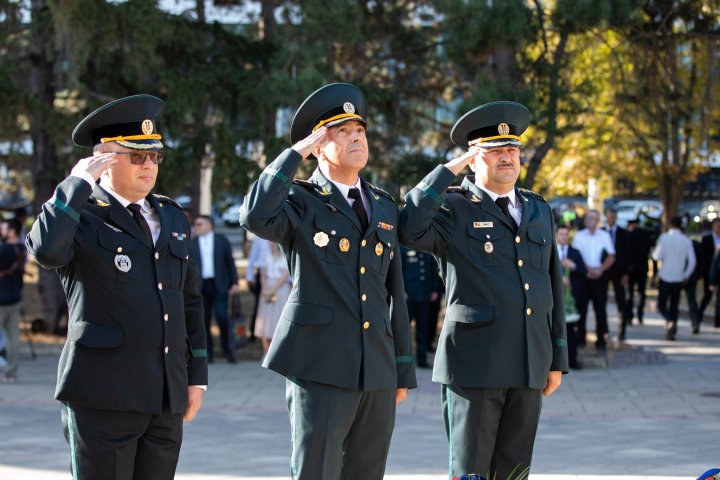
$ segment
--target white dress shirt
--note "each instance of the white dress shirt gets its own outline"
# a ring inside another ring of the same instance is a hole
[[[661,280],[668,283],[680,283],[685,281],[692,273],[696,264],[696,259],[693,246],[692,241],[678,229],[672,228],[659,237],[657,246],[653,252],[653,258],[661,263],[658,274]]]
[[[214,231],[209,231],[209,232],[198,237],[198,241],[201,259],[202,270],[201,275],[202,279],[215,278],[214,269]]]
[[[362,202],[368,217],[369,222],[371,218],[371,205],[366,192],[363,190],[359,176],[355,184],[351,186],[340,183],[330,180],[338,189],[350,206],[352,207],[354,201],[355,200],[347,196],[351,188],[356,188],[360,190]]]
[[[572,246],[579,251],[587,268],[596,269],[601,267],[602,263],[602,256],[603,250],[608,254],[614,255],[616,252],[610,235],[606,230],[596,229],[593,234],[587,228],[577,232],[573,238]]]
[[[255,282],[254,276],[256,268],[262,268],[262,261],[266,256],[271,254],[271,249],[269,241],[260,237],[256,236],[252,241],[248,257],[248,264],[246,272],[246,282]]]
[[[100,186],[122,204],[126,209],[130,203],[137,203],[141,208],[141,213],[146,221],[152,236],[153,244],[155,244],[159,238],[161,227],[159,216],[152,207],[148,201],[144,198],[136,202],[131,202],[123,197],[112,189],[110,186],[108,177],[101,177]],[[132,217],[130,210],[127,210],[129,215]]]
[[[498,194],[494,192],[490,191],[483,186],[476,183],[476,185],[488,195],[494,202],[500,197],[508,197],[510,201],[508,210],[511,215],[515,221],[517,226],[519,226],[521,222],[522,216],[522,207],[521,203],[517,198],[514,188],[508,192],[504,194]]]

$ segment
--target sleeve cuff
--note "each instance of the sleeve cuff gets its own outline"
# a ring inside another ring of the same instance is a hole
[[[88,172],[82,171],[78,172],[72,172],[71,175],[80,178],[84,180],[88,183],[91,188],[94,188],[95,182],[95,180]]]

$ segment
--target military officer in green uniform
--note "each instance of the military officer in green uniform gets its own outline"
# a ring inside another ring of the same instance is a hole
[[[292,274],[292,290],[263,365],[287,377],[287,402],[292,431],[291,478],[307,480],[382,480],[395,416],[395,407],[416,384],[408,318],[405,303],[398,236],[398,209],[389,194],[358,177],[368,160],[366,100],[361,91],[350,84],[338,83],[324,86],[310,95],[298,109],[291,126],[292,145],[267,166],[248,194],[241,210],[241,224],[257,235],[280,244]],[[292,180],[303,160],[311,155],[318,159],[318,167],[308,181]]]
[[[450,448],[450,476],[474,473],[497,479],[526,478],[530,467],[533,445],[541,408],[541,397],[549,395],[560,385],[562,373],[568,371],[561,268],[555,244],[552,211],[541,195],[515,187],[520,171],[520,136],[528,126],[530,113],[519,103],[502,101],[479,106],[459,119],[450,135],[457,145],[470,149],[467,153],[432,171],[406,197],[406,206],[401,213],[400,236],[402,244],[434,253],[438,260],[447,290],[447,309],[434,363],[433,380],[442,384],[444,422]],[[461,187],[447,188],[467,164],[476,175],[465,177]]]
[[[180,207],[168,197],[151,194],[163,156],[161,138],[153,122],[165,106],[160,99],[147,95],[138,95],[113,101],[91,113],[75,129],[71,138],[79,146],[94,147],[94,154],[77,162],[69,177],[58,185],[52,198],[45,203],[26,240],[30,252],[43,267],[58,270],[69,305],[69,327],[67,341],[61,354],[55,397],[62,402],[63,427],[70,447],[73,480],[171,480],[174,476],[182,438],[183,419],[189,422],[199,409],[207,379],[206,343],[202,304],[196,271],[188,258],[190,226]]]

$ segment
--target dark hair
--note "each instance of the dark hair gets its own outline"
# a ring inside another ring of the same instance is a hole
[[[678,216],[675,216],[670,219],[670,224],[672,227],[680,229],[682,226],[682,218]]]
[[[617,214],[617,210],[613,207],[609,207],[608,209],[607,207],[606,214],[608,213],[612,213],[610,212]]]
[[[199,216],[195,217],[195,220],[199,219],[203,219],[208,221],[214,229],[214,221],[212,217],[208,215],[197,215]]]
[[[556,233],[561,229],[565,229],[569,231],[570,229],[570,227],[568,225],[564,224],[560,224],[556,226]]]
[[[9,220],[7,223],[7,231],[14,231],[17,236],[19,236],[21,232],[22,228],[22,226],[20,222],[16,220],[12,219],[14,220]]]

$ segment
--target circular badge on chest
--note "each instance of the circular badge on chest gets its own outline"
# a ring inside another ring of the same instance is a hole
[[[114,262],[117,269],[123,272],[127,272],[131,269],[132,265],[131,259],[127,255],[123,255],[117,254],[114,259]]]

